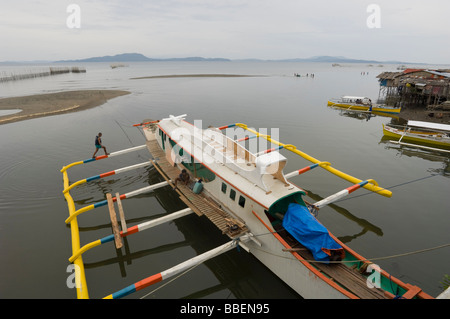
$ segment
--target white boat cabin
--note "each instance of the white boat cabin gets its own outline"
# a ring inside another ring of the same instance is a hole
[[[187,170],[195,178],[202,178],[205,190],[232,211],[239,214],[241,210],[251,214],[253,210],[261,216],[279,214],[283,215],[289,203],[294,202],[305,205],[302,196],[306,193],[296,186],[288,182],[284,175],[283,170],[287,163],[287,159],[277,151],[268,152],[252,153],[238,142],[224,134],[217,128],[200,129],[178,117],[172,117],[162,120],[157,124],[154,136],[164,151],[169,162]]]
[[[408,126],[418,127],[421,128],[425,128],[430,130],[434,130],[446,133],[450,133],[450,125],[446,124],[436,123],[420,121],[415,121],[409,120],[408,122]]]
[[[371,99],[367,98],[368,97],[352,96],[342,96],[341,98],[341,102],[343,103],[358,104],[367,105],[371,105],[372,103]]]

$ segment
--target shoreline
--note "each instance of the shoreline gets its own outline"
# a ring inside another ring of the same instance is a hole
[[[120,90],[80,90],[76,91],[70,91],[53,93],[39,94],[27,96],[0,98],[0,110],[7,110],[20,109],[21,111],[16,113],[0,116],[0,125],[10,123],[36,118],[85,110],[101,105],[113,98],[129,94],[131,92]]]
[[[450,111],[434,111],[426,110],[418,108],[402,108],[402,109],[398,116],[406,120],[421,121],[437,123],[444,124],[450,124]]]
[[[0,110],[20,110],[22,111],[0,116],[0,125],[10,123],[41,117],[80,111],[92,108],[101,105],[114,98],[132,93],[131,92],[122,90],[77,90],[75,91],[69,91],[53,93],[48,93],[14,97],[0,98]],[[406,120],[411,120],[422,121],[445,124],[450,124],[450,111],[431,111],[418,108],[403,108],[398,116]],[[216,74],[187,74],[185,75],[163,75],[133,78],[131,79],[175,78],[186,77],[257,77],[257,75]]]

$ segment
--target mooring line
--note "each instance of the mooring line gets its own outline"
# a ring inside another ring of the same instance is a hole
[[[411,255],[427,252],[448,247],[450,247],[450,243],[445,244],[429,248],[393,255],[381,257],[363,259],[351,260],[332,261],[328,261],[308,260],[304,259],[303,261],[311,263],[334,263],[338,264],[340,263],[344,264],[345,263],[368,262],[396,258]],[[291,259],[290,256],[284,256],[264,250],[257,247],[253,248],[250,249],[255,249],[272,255],[278,257],[287,259]],[[285,250],[285,252],[294,252],[296,251]],[[254,236],[260,236],[259,234]],[[269,234],[271,233],[266,233]]]
[[[431,174],[431,175],[420,178],[410,181],[409,181],[392,186],[388,187],[390,189],[396,188],[402,186],[416,182],[427,179],[433,177],[438,176],[442,176],[439,174]],[[357,195],[340,200],[336,201],[335,203],[336,203],[352,199],[359,197],[368,195],[372,194],[372,192],[368,192],[366,193]]]

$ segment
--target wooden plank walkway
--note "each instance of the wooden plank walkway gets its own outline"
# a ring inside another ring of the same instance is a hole
[[[220,207],[219,205],[203,194],[196,194],[188,187],[184,185],[178,184],[175,190],[179,195],[181,200],[199,216],[204,215],[220,229],[222,233],[227,235],[233,239],[248,231],[248,230],[244,223],[234,218]],[[174,183],[173,183],[180,173],[180,169],[175,166],[167,160],[165,152],[161,149],[156,140],[147,141],[146,145],[154,160],[153,162],[154,166],[166,181],[168,181],[170,186],[174,187]]]

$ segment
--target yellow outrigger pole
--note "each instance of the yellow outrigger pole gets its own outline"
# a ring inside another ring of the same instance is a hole
[[[88,299],[89,297],[86,280],[83,260],[80,255],[78,258],[74,260],[75,268],[75,277],[77,293],[77,299]],[[80,250],[80,238],[77,218],[73,218],[70,223],[71,227],[72,247],[72,251],[76,252]],[[75,210],[75,206],[72,196],[71,198],[70,192],[65,192],[64,196],[67,202],[70,215],[74,214]],[[66,170],[63,170],[63,177],[64,189],[67,189],[69,186],[69,179]]]
[[[319,165],[324,162],[318,160],[311,156],[299,150],[293,145],[288,144],[284,144],[278,141],[274,140],[268,135],[262,134],[250,128],[245,124],[241,123],[237,123],[234,125],[244,129],[254,134],[259,137],[261,137],[272,143],[282,147],[294,153],[315,164],[320,164],[318,165],[333,174],[352,183],[357,184],[363,181],[352,176],[342,172],[334,168],[330,165]],[[386,189],[379,187],[377,183],[373,180],[370,181],[373,183],[368,183],[362,187],[364,188],[381,195],[387,197],[392,197],[392,192]],[[232,125],[227,126],[221,128],[231,127]]]
[[[128,153],[134,151],[145,149],[147,145],[143,145],[115,152],[108,155],[104,155],[80,161],[75,162],[63,167],[60,172],[63,174],[63,183],[64,189],[63,193],[68,205],[69,213],[68,223],[70,222],[72,245],[72,252],[76,257],[73,261],[75,273],[75,279],[78,299],[89,299],[84,265],[81,254],[77,254],[80,252],[80,237],[77,216],[81,211],[76,211],[74,201],[70,194],[70,190],[72,187],[84,182],[89,181],[86,179],[76,183],[72,186],[70,185],[67,170],[72,167],[77,165],[84,164],[111,157]],[[121,170],[116,170],[90,178],[88,179],[92,180],[106,176],[112,175],[117,173]],[[140,164],[139,165],[135,165],[132,167],[139,167],[144,164]],[[120,171],[126,170],[125,168]],[[93,207],[92,205],[87,208]]]

